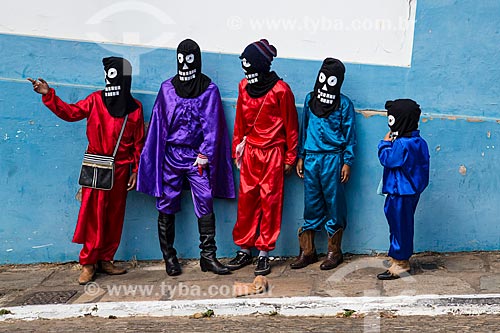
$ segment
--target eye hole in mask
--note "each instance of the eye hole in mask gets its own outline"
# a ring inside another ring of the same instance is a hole
[[[251,65],[244,57],[242,60],[242,65],[247,68],[251,66]]]
[[[324,83],[326,79],[326,75],[325,74],[321,72],[319,75],[318,79],[320,83]]]
[[[118,73],[116,69],[114,68],[110,68],[107,73],[108,78],[112,79],[116,77]]]
[[[192,62],[193,64],[194,59],[194,55],[192,54],[188,54],[190,55],[186,55],[185,59],[187,63],[191,64]]]
[[[337,80],[336,76],[330,76],[327,81],[328,85],[333,87],[334,86],[337,84]]]
[[[395,124],[395,120],[396,121],[394,116],[393,115],[389,115],[388,118],[388,125],[391,126]]]

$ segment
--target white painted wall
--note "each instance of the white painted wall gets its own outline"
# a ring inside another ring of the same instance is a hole
[[[0,33],[14,34],[118,44],[173,48],[184,38],[191,38],[197,41],[204,51],[239,54],[247,44],[261,38],[266,38],[278,48],[278,57],[321,60],[328,56],[339,58],[345,62],[397,66],[410,66],[414,32],[416,0],[311,0],[305,1],[265,0],[241,1],[228,0],[204,1],[199,0],[183,1],[159,0],[137,1],[87,0],[83,1],[51,0],[4,1],[0,17]]]

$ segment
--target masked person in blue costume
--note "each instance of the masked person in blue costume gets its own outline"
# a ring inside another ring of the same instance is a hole
[[[344,186],[349,180],[354,157],[354,148],[356,144],[355,121],[355,114],[353,104],[348,97],[340,93],[341,87],[344,80],[345,68],[340,60],[332,58],[326,58],[323,63],[318,74],[313,92],[309,93],[306,97],[304,105],[302,122],[299,139],[298,162],[296,168],[298,176],[304,179],[304,222],[298,231],[300,250],[299,256],[290,266],[294,269],[302,268],[317,261],[317,257],[314,241],[315,233],[322,230],[323,224],[328,234],[328,251],[327,256],[320,266],[321,270],[328,270],[337,267],[343,260],[341,245],[342,236],[347,223],[347,211]]]
[[[410,266],[409,259],[413,253],[414,216],[420,196],[429,183],[429,154],[427,142],[419,135],[418,124],[421,112],[419,105],[411,99],[399,99],[394,101],[387,101],[385,105],[387,112],[390,130],[378,146],[378,154],[380,162],[384,168],[382,192],[387,195],[385,200],[384,211],[390,228],[390,246],[388,254],[390,258],[390,267],[384,272],[377,275],[379,280],[389,280],[396,279],[410,272]]]

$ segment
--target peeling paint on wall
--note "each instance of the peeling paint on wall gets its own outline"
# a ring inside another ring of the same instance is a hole
[[[465,121],[472,122],[482,122],[485,121],[479,118],[473,118],[469,117],[465,119],[467,120]]]
[[[459,173],[464,176],[466,175],[467,169],[464,165],[460,165],[459,169]]]
[[[368,110],[357,110],[355,111],[361,114],[366,118],[369,118],[373,116],[384,116],[384,118],[387,114],[386,111]]]

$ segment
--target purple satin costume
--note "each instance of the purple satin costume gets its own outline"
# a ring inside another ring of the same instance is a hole
[[[137,190],[157,198],[157,209],[161,212],[167,214],[174,214],[180,211],[181,194],[184,177],[188,180],[190,184],[196,216],[200,217],[213,212],[213,197],[224,198],[234,198],[235,196],[228,132],[219,91],[216,85],[212,82],[202,94],[195,98],[186,98],[178,97],[170,79],[162,83],[154,105],[144,148],[142,152],[138,171]],[[192,166],[199,152],[207,156],[209,161],[208,168],[203,169],[203,175],[199,175],[197,166]]]

